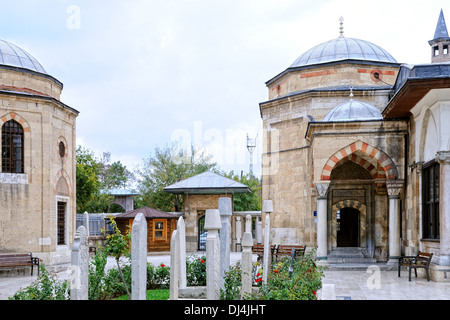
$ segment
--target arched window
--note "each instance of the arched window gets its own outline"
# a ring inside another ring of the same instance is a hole
[[[22,127],[19,123],[14,120],[9,120],[3,124],[2,129],[2,172],[7,173],[24,173],[24,131]]]

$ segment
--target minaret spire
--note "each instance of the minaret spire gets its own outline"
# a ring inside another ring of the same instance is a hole
[[[442,9],[441,9],[440,13],[436,27],[433,40],[428,41],[428,42],[432,49],[431,56],[432,54],[431,61],[433,63],[439,63],[446,62],[450,61],[450,55],[449,51],[450,41]]]

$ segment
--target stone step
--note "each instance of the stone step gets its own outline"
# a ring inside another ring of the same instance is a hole
[[[349,264],[347,263],[353,264],[357,263],[366,264],[375,263],[378,261],[374,258],[354,257],[336,257],[328,256],[327,261],[328,263],[332,263],[339,264],[337,263],[344,264]]]
[[[329,257],[338,258],[364,258],[364,256],[361,248],[357,248],[349,247],[351,248],[344,247],[342,248],[334,248],[332,252],[329,255]]]

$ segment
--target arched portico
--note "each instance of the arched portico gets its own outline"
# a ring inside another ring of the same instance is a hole
[[[376,219],[388,221],[390,226],[384,226],[389,239],[389,259],[394,259],[400,255],[399,203],[401,189],[403,182],[398,180],[398,170],[392,159],[383,151],[365,142],[358,140],[339,150],[330,156],[321,171],[321,180],[314,182],[318,191],[317,204],[317,213],[318,217],[317,232],[318,256],[322,259],[326,259],[329,252],[338,246],[338,234],[339,222],[337,218],[340,208],[353,208],[359,210],[354,212],[354,219],[358,219],[357,229],[357,241],[349,242],[343,242],[362,249],[365,255],[373,257],[375,250],[375,227]],[[375,197],[381,203],[375,213]]]

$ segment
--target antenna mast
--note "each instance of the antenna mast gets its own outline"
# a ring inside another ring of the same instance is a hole
[[[249,151],[250,155],[250,160],[249,171],[252,176],[253,176],[253,154],[254,150],[256,147],[256,138],[250,138],[248,134],[247,135],[247,150]]]

